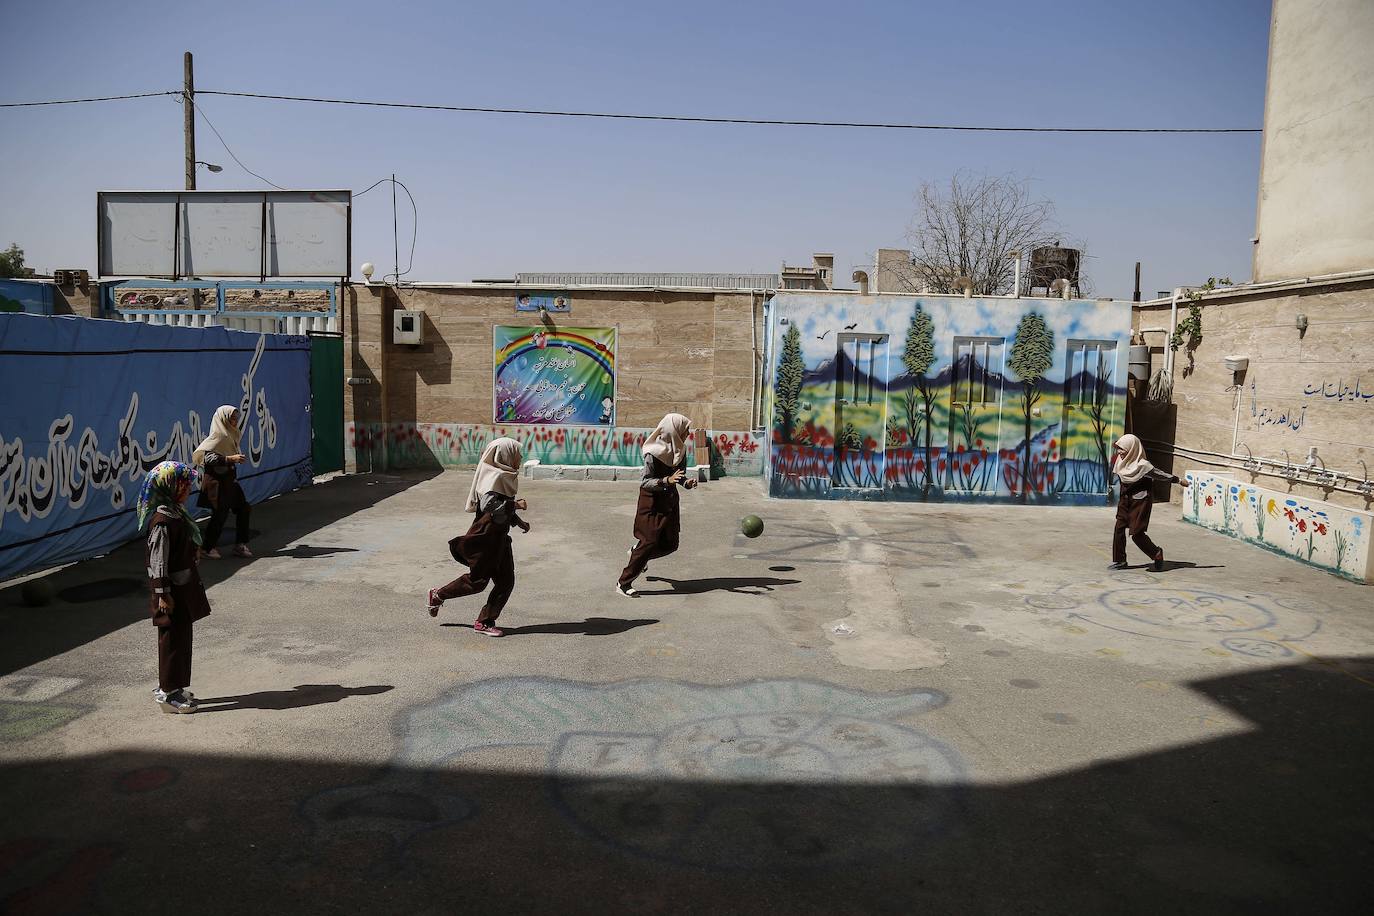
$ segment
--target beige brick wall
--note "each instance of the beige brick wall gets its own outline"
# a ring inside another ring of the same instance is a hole
[[[1173,443],[1182,448],[1231,455],[1234,430],[1243,461],[1247,446],[1254,455],[1282,460],[1285,449],[1293,462],[1302,463],[1313,445],[1329,469],[1362,475],[1361,459],[1374,470],[1374,281],[1209,299],[1202,303],[1203,341],[1190,360],[1183,348],[1176,355],[1173,408],[1161,413],[1138,401],[1133,405],[1135,430],[1143,437]],[[1356,508],[1370,508],[1370,501],[1355,493],[1327,492],[1311,482],[1294,481],[1291,492]],[[1179,475],[1190,469],[1217,471],[1228,459],[1179,452],[1172,467]],[[1227,355],[1248,356],[1249,365],[1241,387],[1238,431],[1233,378],[1222,362]],[[1135,327],[1169,325],[1168,304],[1135,309]],[[1269,473],[1253,476],[1237,467],[1234,476],[1272,488],[1286,481]],[[1163,366],[1163,334],[1149,334],[1153,372]],[[1153,460],[1167,467],[1168,454],[1147,442]],[[1308,330],[1301,336],[1295,325],[1298,314],[1307,315]],[[1361,393],[1371,397],[1355,397],[1357,382]],[[1181,304],[1180,318],[1188,314]]]
[[[538,325],[538,316],[514,310],[515,288],[391,288],[379,286],[352,286],[343,297],[346,375],[374,380],[372,385],[350,387],[345,399],[346,421],[492,424],[492,328],[496,325]],[[617,327],[617,421],[623,427],[651,427],[670,410],[685,413],[702,429],[745,430],[751,428],[752,405],[760,363],[753,346],[762,346],[762,299],[749,292],[602,290],[572,290],[572,313],[552,318],[562,326]],[[398,307],[425,311],[424,345],[417,347],[390,344],[391,312]]]

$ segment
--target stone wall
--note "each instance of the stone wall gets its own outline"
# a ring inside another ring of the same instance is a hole
[[[537,313],[516,312],[514,286],[465,285],[393,288],[374,284],[344,290],[345,375],[368,383],[349,385],[345,398],[345,421],[369,446],[350,450],[350,466],[365,470],[421,464],[467,463],[468,451],[438,447],[452,438],[486,437],[494,432],[493,326],[540,324]],[[763,296],[745,291],[720,291],[574,288],[571,312],[551,317],[556,326],[617,328],[616,429],[599,429],[617,442],[653,427],[664,414],[675,410],[691,417],[695,426],[735,447],[754,425],[762,325]],[[417,346],[391,344],[392,312],[399,308],[424,311],[424,343]],[[408,449],[373,447],[398,436],[409,439]],[[753,459],[735,467],[736,472],[760,465]],[[587,432],[581,428],[567,428],[564,437]],[[524,427],[529,431],[559,429],[551,427]]]
[[[1317,479],[1322,467],[1363,477],[1362,461],[1374,467],[1374,279],[1358,283],[1322,286],[1310,284],[1293,288],[1213,296],[1201,301],[1203,342],[1192,354],[1180,348],[1175,359],[1173,403],[1162,411],[1137,398],[1133,404],[1133,428],[1145,441],[1151,460],[1181,476],[1186,472],[1228,473],[1240,480],[1316,500],[1369,510],[1372,496],[1358,493],[1359,483],[1343,482],[1330,490]],[[1251,457],[1274,459],[1302,466],[1314,445],[1321,460],[1292,479],[1270,465],[1251,473],[1241,466]],[[1169,326],[1168,303],[1137,307],[1133,316],[1136,328]],[[1151,333],[1152,373],[1163,365],[1165,334]],[[1231,354],[1250,360],[1239,386],[1223,360]],[[1307,316],[1306,332],[1297,328],[1298,314]]]

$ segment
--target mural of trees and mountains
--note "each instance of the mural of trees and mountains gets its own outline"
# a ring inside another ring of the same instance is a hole
[[[771,496],[805,498],[876,498],[1102,504],[1110,498],[1109,446],[1122,432],[1130,322],[1129,303],[1076,300],[780,294],[770,304],[770,390],[772,410],[768,472]]]

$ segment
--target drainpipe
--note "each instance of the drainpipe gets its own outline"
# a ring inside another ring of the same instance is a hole
[[[1018,250],[1009,251],[1009,256],[1014,258],[1014,283],[1012,295],[1013,298],[1019,298],[1020,294],[1020,290],[1022,263],[1021,252]]]

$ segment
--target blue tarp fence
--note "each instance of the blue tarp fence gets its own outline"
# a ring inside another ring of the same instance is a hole
[[[101,554],[136,536],[136,494],[147,471],[163,460],[190,461],[219,404],[238,405],[243,419],[239,479],[251,503],[294,489],[311,480],[310,345],[308,337],[257,334],[218,328],[190,329],[72,317],[0,314],[0,578]]]

